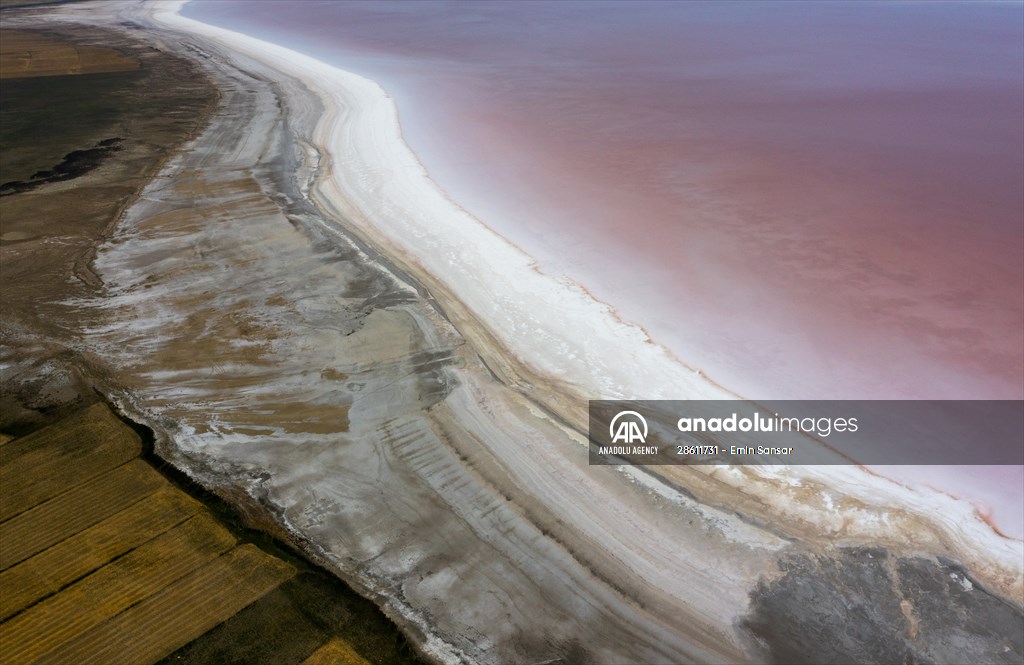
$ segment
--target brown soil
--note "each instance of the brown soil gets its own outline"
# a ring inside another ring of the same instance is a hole
[[[15,365],[3,378],[0,429],[16,433],[35,427],[95,399],[81,359],[74,359],[68,343],[78,335],[79,322],[70,319],[66,301],[94,295],[99,284],[89,267],[96,247],[108,237],[123,210],[171,154],[203,127],[219,96],[211,83],[189,62],[118,32],[83,26],[47,26],[36,29],[4,29],[0,38],[3,103],[0,131],[0,303],[5,315],[1,330],[3,359]]]
[[[0,30],[0,78],[51,76],[139,70],[140,62],[113,48],[94,46],[79,46],[36,32],[13,30]]]

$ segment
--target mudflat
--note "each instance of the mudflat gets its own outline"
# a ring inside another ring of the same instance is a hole
[[[33,24],[30,18],[7,19],[0,43],[0,82],[5,100],[0,115],[0,272],[3,283],[0,302],[5,314],[0,330],[4,345],[0,353],[13,367],[5,372],[0,428],[18,434],[95,398],[83,374],[86,363],[71,360],[79,330],[73,310],[62,303],[96,294],[98,282],[89,267],[96,245],[108,238],[122,210],[174,152],[200,129],[219,97],[216,89],[187,61],[122,33],[94,27]]]
[[[169,470],[101,398],[118,383],[100,359],[82,350],[86,324],[78,304],[103,302],[103,283],[91,269],[97,247],[110,240],[123,213],[182,146],[201,132],[220,103],[220,92],[193,63],[129,34],[86,25],[42,23],[6,13],[0,48],[0,79],[4,100],[0,130],[0,355],[4,368],[0,381],[0,528],[4,557],[0,564],[0,650],[15,663],[41,657],[58,663],[129,653],[134,662],[204,663],[222,659],[283,662],[416,662],[412,648],[378,608],[327,573],[310,565],[266,534],[250,529],[235,509],[178,473],[170,480],[154,469]],[[52,616],[70,624],[55,633]],[[147,629],[155,619],[164,627],[155,633]],[[125,589],[146,596],[126,597]]]

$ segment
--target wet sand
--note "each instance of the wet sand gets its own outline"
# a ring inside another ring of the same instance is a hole
[[[554,293],[570,321],[603,316],[598,345],[638,333],[579,292],[551,282],[486,230],[444,220],[435,229],[473,239],[460,247],[426,225],[444,202],[408,183],[423,176],[395,140],[393,108],[373,84],[279,52],[271,47],[121,3],[61,8],[55,15],[100,23],[135,21],[156,44],[191,57],[219,82],[222,100],[210,123],[146,188],[93,262],[103,293],[66,302],[88,323],[80,347],[106,363],[122,388],[112,395],[121,408],[158,431],[157,452],[288,539],[383,607],[428,657],[447,662],[533,662],[560,658],[604,662],[757,662],[783,658],[793,634],[828,643],[851,602],[898,610],[863,623],[865,639],[843,647],[857,658],[881,643],[901,654],[947,661],[970,654],[1012,663],[1023,651],[1010,630],[1021,618],[1020,542],[998,538],[968,507],[929,493],[904,490],[855,468],[825,471],[671,469],[663,474],[587,466],[579,393],[602,381],[617,387],[619,368],[599,360],[601,348],[583,357],[523,353],[555,344],[566,335],[564,318],[538,328],[517,299],[480,283],[468,289],[459,275],[481,260],[521,278],[523,292]],[[941,606],[901,604],[889,564],[905,569],[907,580],[933,580]],[[963,627],[960,609],[973,602],[1001,620]],[[763,606],[787,622],[785,630],[765,635],[759,615]],[[682,384],[694,394],[720,394],[691,375]],[[830,591],[807,599],[791,592],[800,586]],[[958,643],[937,639],[953,626],[965,637]],[[862,568],[872,571],[870,586],[856,586]],[[684,368],[665,362],[667,376],[686,376]],[[650,344],[651,358],[666,352]]]

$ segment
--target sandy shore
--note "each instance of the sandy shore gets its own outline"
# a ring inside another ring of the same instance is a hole
[[[587,466],[583,433],[586,396],[719,397],[728,393],[697,375],[580,289],[545,276],[521,253],[443,196],[402,140],[396,107],[378,85],[279,47],[182,18],[173,4],[113,4],[59,10],[62,17],[95,22],[133,21],[168,49],[190,54],[222,83],[223,105],[210,126],[146,190],[94,263],[105,297],[74,303],[94,316],[85,348],[110,362],[126,390],[118,398],[124,408],[162,433],[161,452],[196,478],[242,504],[385,608],[432,658],[449,662],[539,662],[559,658],[616,662],[753,662],[776,659],[794,646],[764,633],[758,617],[782,610],[827,653],[830,629],[807,626],[867,597],[871,606],[897,608],[863,629],[877,646],[928,635],[919,653],[940,661],[967,654],[1019,658],[1020,648],[1001,626],[1018,620],[1022,598],[1021,542],[999,537],[968,505],[929,490],[908,490],[853,467],[712,470],[680,467],[651,472]],[[967,601],[1003,619],[959,642],[939,639]],[[787,593],[801,584],[847,600],[823,607]],[[937,581],[946,610],[915,601],[919,580]],[[865,565],[874,575],[866,589],[854,584]]]

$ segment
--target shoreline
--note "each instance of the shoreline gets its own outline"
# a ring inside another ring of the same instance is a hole
[[[202,23],[179,13],[186,1],[168,3],[165,15],[216,40],[218,35],[255,59],[268,53],[272,64],[298,79],[321,100],[327,112],[316,124],[312,139],[325,156],[317,164],[319,183],[309,191],[316,204],[334,217],[347,219],[361,238],[384,253],[434,295],[442,314],[470,341],[488,368],[529,399],[581,434],[587,430],[586,402],[591,399],[741,399],[740,395],[683,361],[668,346],[657,343],[641,325],[624,320],[611,305],[598,299],[584,285],[545,274],[533,258],[460,206],[431,176],[403,136],[396,102],[380,84],[282,46]],[[988,527],[992,506],[984,504],[985,489],[954,483],[950,488],[934,488],[935,493],[971,504],[963,516],[983,523],[979,535]],[[928,485],[870,470],[872,474],[912,493],[930,489]],[[999,536],[1021,542],[1024,534],[1005,523],[991,525]],[[1001,509],[1015,522],[1021,510]],[[588,330],[586,342],[571,331]],[[387,201],[387,209],[380,211],[380,200]]]
[[[216,40],[218,35],[253,58],[268,57],[271,65],[302,81],[318,97],[326,110],[310,137],[323,154],[319,184],[309,190],[316,203],[332,217],[343,219],[366,243],[379,249],[427,289],[442,306],[442,312],[472,344],[489,368],[505,382],[579,433],[586,432],[586,402],[590,399],[742,399],[741,395],[655,339],[644,326],[625,317],[582,284],[562,275],[547,274],[527,252],[463,208],[441,183],[434,182],[426,166],[405,139],[396,100],[377,82],[277,44],[201,22],[179,13],[188,1],[180,0],[167,13]],[[1024,489],[999,506],[983,480],[961,480],[943,469],[944,486],[911,480],[923,474],[886,474],[884,469],[870,469],[866,472],[891,488],[895,502],[926,491],[970,505],[957,511],[962,519],[977,523],[975,533],[983,537],[989,525],[1000,538],[1024,541],[1019,521],[1024,514]]]
[[[156,20],[227,44],[236,51],[300,80],[325,106],[325,116],[316,122],[314,141],[321,149],[319,185],[311,191],[321,205],[350,221],[371,244],[391,250],[387,253],[433,292],[443,293],[445,310],[465,326],[482,329],[474,334],[494,340],[502,349],[487,359],[496,364],[516,363],[515,371],[501,372],[512,383],[513,376],[532,377],[530,389],[543,391],[542,384],[554,382],[581,403],[596,394],[605,400],[642,394],[650,399],[669,398],[710,399],[735,397],[733,393],[699,373],[652,339],[640,325],[622,320],[611,306],[594,298],[582,285],[545,275],[526,253],[470,215],[437,186],[402,137],[398,111],[392,98],[377,83],[274,44],[190,19],[177,13],[184,2],[173,0],[154,12]],[[603,337],[582,350],[583,356],[563,353],[580,340],[563,331],[568,320],[572,329]],[[559,303],[546,312],[531,314],[530,304]],[[621,346],[629,348],[636,362],[626,364],[621,357]],[[383,213],[393,224],[386,229],[372,217]],[[512,282],[518,282],[514,298],[502,292]],[[585,421],[583,412],[576,412],[576,429]],[[644,370],[635,374],[622,368],[631,364]],[[346,173],[357,173],[358,184],[346,180]],[[467,249],[485,247],[474,257]],[[531,303],[528,294],[545,294]],[[586,324],[599,322],[600,333]]]
[[[586,413],[578,406],[596,394],[603,399],[641,395],[648,399],[735,399],[740,397],[687,365],[666,348],[653,341],[640,325],[623,321],[610,306],[596,299],[581,285],[545,275],[528,255],[465,211],[430,180],[429,174],[402,138],[397,105],[380,85],[284,47],[181,16],[177,11],[186,2],[175,0],[159,12],[164,20],[226,42],[251,57],[262,55],[319,97],[328,112],[316,123],[314,141],[328,157],[318,165],[320,186],[310,190],[320,206],[353,223],[371,245],[388,248],[388,255],[440,298],[446,315],[477,350],[492,350],[483,359],[505,382],[537,403],[550,405],[576,432],[585,432]],[[946,490],[903,486],[900,482],[870,471],[885,484],[898,486],[889,499],[909,499],[905,494],[932,491],[971,506],[959,518],[979,522],[974,533],[983,538],[987,528],[1002,538],[1020,543],[1020,536],[1004,536],[969,499],[960,499]],[[543,293],[540,299],[574,319],[551,317],[545,322],[530,314],[525,294]],[[571,338],[575,329],[596,337],[594,324],[607,336],[594,343],[590,338],[578,357],[579,337]],[[622,346],[642,349],[631,363],[622,361]],[[501,292],[502,286],[527,281],[512,298]],[[375,197],[388,201],[389,209],[381,209]],[[375,176],[379,179],[370,185],[364,181]],[[347,173],[359,173],[356,183]],[[813,473],[811,477],[821,479],[827,474]],[[405,177],[407,183],[392,184]],[[514,332],[503,336],[497,330]]]
[[[741,637],[724,633],[766,562],[749,557],[779,540],[716,510],[690,507],[702,521],[671,525],[654,543],[644,542],[659,506],[636,494],[612,470],[594,478],[566,431],[492,379],[473,353],[426,300],[410,296],[413,286],[395,285],[390,267],[348,240],[348,236],[297,198],[311,170],[290,160],[311,155],[289,125],[320,109],[308,94],[285,110],[276,101],[294,82],[274,83],[258,64],[243,58],[241,64],[213,45],[156,30],[155,38],[192,54],[222,81],[225,103],[209,129],[152,182],[139,203],[127,212],[114,241],[102,247],[95,265],[106,286],[87,335],[90,351],[110,360],[126,388],[113,399],[125,412],[159,431],[159,453],[204,485],[278,524],[300,547],[380,605],[432,658],[445,662],[504,662],[578,652],[618,661],[747,661]],[[729,530],[743,582],[700,592],[711,601],[697,610],[681,604],[683,586],[692,587],[688,556],[676,561],[665,555],[673,541],[713,548],[692,537],[706,528],[705,519]],[[535,473],[537,455],[576,479],[564,485]],[[639,555],[635,562],[615,551],[629,542]],[[305,404],[310,417],[295,423],[291,413]],[[119,18],[137,18],[120,5],[112,6]],[[658,589],[652,578],[677,588],[670,594]],[[673,625],[680,614],[692,617],[694,625]],[[350,408],[345,421],[332,417],[339,407]],[[345,392],[356,402],[347,407],[337,399]],[[529,440],[513,445],[516,432],[528,433]],[[254,280],[273,288],[253,293]],[[632,597],[645,597],[646,610],[634,604]],[[321,340],[312,346],[302,341],[308,334]],[[326,430],[306,429],[310,419]]]
[[[372,182],[345,182],[336,140],[366,141],[385,167],[395,143],[376,146],[367,131],[331,121],[367,112],[353,96],[330,96],[302,66],[259,58],[282,50],[247,38],[240,43],[176,20],[165,5],[158,20],[204,33],[174,32],[176,49],[189,52],[219,76],[228,97],[223,116],[158,176],[96,260],[108,292],[90,336],[93,351],[110,357],[129,384],[119,406],[162,433],[160,452],[203,484],[228,493],[289,533],[304,550],[386,609],[434,659],[495,661],[578,655],[607,660],[756,661],[758,650],[740,628],[782,552],[809,551],[832,557],[863,542],[889,548],[893,556],[957,556],[977,580],[1020,605],[1019,544],[999,541],[989,554],[984,531],[959,532],[957,522],[975,520],[964,505],[868,481],[862,469],[827,470],[795,490],[792,477],[679,469],[660,477],[643,469],[594,469],[583,460],[576,376],[546,377],[507,354],[485,325],[426,269],[373,234],[378,192],[349,191]],[[814,502],[831,487],[839,476],[865,500],[823,516]],[[892,505],[950,512],[944,527],[922,517],[887,512]],[[383,271],[379,289],[354,289],[368,263]],[[397,124],[394,107],[379,88],[365,82],[384,116]],[[544,279],[525,257],[503,249],[534,282]],[[575,313],[581,318],[607,310],[588,302]],[[288,411],[297,405],[313,405],[300,423]],[[922,538],[910,544],[884,538],[886,532]],[[365,247],[348,239],[353,224],[366,236]],[[135,9],[119,5],[110,11],[128,19]],[[718,571],[702,569],[700,561],[720,561]],[[323,417],[330,430],[309,429]],[[385,260],[370,248],[390,249]],[[472,589],[493,589],[486,598]]]
[[[897,230],[912,222],[888,207],[909,203],[902,194],[890,198],[885,181],[865,190],[856,173],[874,173],[829,150],[838,173],[822,162],[822,181],[804,179],[779,164],[779,174],[762,179],[747,171],[765,155],[754,145],[743,151],[724,134],[693,145],[681,139],[689,125],[723,129],[703,116],[697,97],[714,107],[716,95],[745,95],[743,83],[722,71],[704,88],[685,73],[704,61],[698,52],[680,61],[680,81],[652,72],[650,83],[631,57],[621,62],[622,71],[599,53],[588,53],[587,40],[573,31],[534,31],[524,12],[509,5],[433,13],[419,7],[384,15],[367,7],[311,6],[280,22],[272,18],[282,8],[272,0],[248,13],[232,3],[189,3],[182,15],[275,43],[378,83],[397,103],[402,136],[437,187],[476,218],[537,262],[542,272],[583,285],[628,322],[643,325],[647,336],[733,392],[757,398],[907,399],[1020,398],[1020,357],[1011,341],[1021,336],[1019,324],[1007,334],[977,307],[955,306],[943,317],[935,309],[944,282],[936,270],[918,289],[894,282],[897,270],[920,278],[916,262],[872,246],[863,232],[838,229],[892,217],[896,244],[911,242],[918,254],[934,258],[941,248]],[[993,337],[973,331],[971,349],[999,363],[1001,379],[941,350],[949,318],[967,330],[971,320]],[[600,34],[603,17],[625,13],[620,29],[607,34],[608,48],[644,33],[643,13],[610,2],[581,22]],[[487,16],[501,32],[490,49],[471,25],[459,40],[458,14],[477,21]],[[736,111],[755,133],[761,92],[750,92]],[[815,251],[838,258],[817,275],[793,255]],[[684,26],[708,18],[681,8],[657,13]],[[722,37],[727,42],[742,26],[738,14],[723,12]],[[580,9],[537,7],[560,27]],[[783,221],[818,206],[830,212],[816,222]],[[793,135],[775,150],[783,159],[805,142]],[[842,273],[865,288],[852,295],[835,283]],[[909,335],[929,330],[923,339],[905,339],[889,327],[897,325]],[[503,43],[513,28],[523,33],[518,46]],[[769,96],[777,102],[791,97],[784,86]],[[757,43],[781,46],[770,30]],[[842,107],[828,90],[814,95]],[[919,200],[922,220],[932,215],[926,201]],[[858,21],[869,22],[880,15],[865,10]],[[912,183],[897,181],[888,184],[900,192]],[[969,243],[964,252],[987,264]],[[829,305],[851,309],[847,320]],[[774,250],[747,256],[763,243]],[[815,295],[817,277],[830,286]],[[532,313],[548,316],[554,307],[539,307]],[[702,91],[689,106],[687,89]],[[885,312],[876,322],[864,308]],[[656,122],[665,113],[678,116],[671,122]],[[781,8],[775,13],[784,24],[789,11]],[[761,275],[761,285],[750,282],[751,272]],[[871,265],[859,271],[850,264],[858,261]],[[897,160],[904,146],[890,148]],[[734,44],[733,51],[759,47]],[[929,11],[909,12],[926,20]]]

